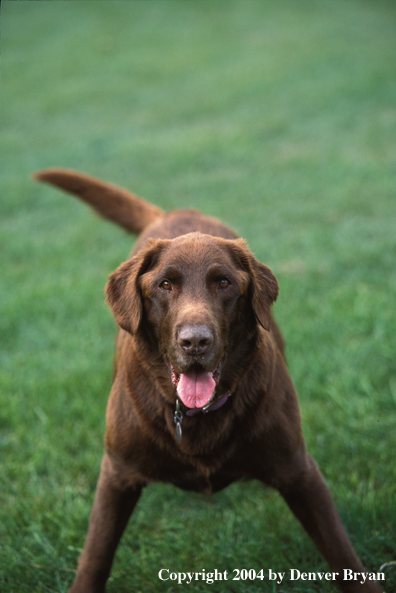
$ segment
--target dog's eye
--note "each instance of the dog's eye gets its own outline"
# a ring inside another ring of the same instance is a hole
[[[170,282],[167,280],[163,280],[159,286],[159,287],[163,289],[163,290],[170,291],[172,290],[172,286]]]
[[[224,278],[219,281],[219,288],[223,289],[227,288],[230,284],[230,282],[225,278]]]

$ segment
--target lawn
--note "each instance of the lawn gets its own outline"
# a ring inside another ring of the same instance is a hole
[[[306,440],[327,481],[355,547],[369,571],[384,571],[386,593],[396,592],[396,75],[396,4],[385,0],[312,0],[272,2],[253,0],[168,0],[33,2],[4,0],[1,5],[0,242],[0,448],[0,593],[66,593],[83,543],[103,450],[104,416],[111,380],[115,324],[104,302],[103,289],[109,274],[127,257],[134,238],[100,219],[72,198],[32,181],[31,172],[50,166],[74,168],[129,188],[165,209],[192,206],[225,220],[246,239],[257,257],[272,268],[282,288],[274,312],[286,338],[289,369],[299,393]],[[210,499],[159,484],[146,488],[119,547],[108,592],[176,592],[186,587],[158,579],[158,570],[185,571],[265,570],[266,579],[195,584],[193,590],[254,593],[334,591],[332,584],[285,580],[280,586],[267,578],[268,570],[314,572],[327,567],[278,494],[255,483],[234,485]]]

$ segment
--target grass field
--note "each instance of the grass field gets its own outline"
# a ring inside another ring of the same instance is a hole
[[[101,220],[76,201],[29,179],[32,172],[52,165],[78,169],[129,188],[166,209],[191,205],[226,221],[246,239],[255,255],[274,270],[282,289],[274,311],[286,337],[289,369],[299,392],[306,440],[325,476],[356,549],[370,572],[396,560],[396,76],[396,4],[386,0],[283,1],[167,0],[35,2],[5,0],[1,5],[1,74],[2,84],[0,167],[1,176],[0,259],[0,394],[0,593],[66,592],[83,543],[101,459],[106,401],[111,384],[114,322],[104,303],[103,289],[108,275],[128,256],[132,238]],[[158,570],[186,571],[247,569],[319,571],[326,566],[278,495],[253,483],[236,484],[211,499],[178,491],[167,484],[147,487],[119,548],[108,592],[176,592],[186,587],[158,580]],[[287,580],[280,586],[267,579],[196,584],[193,591],[246,592],[296,592],[333,591],[331,584]],[[385,566],[386,593],[396,592],[396,564]]]

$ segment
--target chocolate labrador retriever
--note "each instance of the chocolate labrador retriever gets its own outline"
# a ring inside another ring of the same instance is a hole
[[[111,275],[106,288],[107,300],[121,329],[117,339],[114,381],[107,410],[106,452],[103,461],[87,537],[70,593],[98,593],[104,591],[118,543],[144,486],[155,481],[167,482],[184,489],[211,494],[242,478],[259,480],[279,491],[327,561],[341,590],[353,593],[378,593],[381,589],[368,577],[351,579],[349,575],[366,572],[352,547],[322,476],[305,447],[296,392],[285,365],[281,335],[271,316],[271,306],[278,296],[278,283],[270,269],[255,259],[243,240],[219,221],[192,210],[178,210],[167,213],[124,190],[72,171],[52,169],[36,173],[35,178],[76,195],[105,217],[140,236],[130,258]]]

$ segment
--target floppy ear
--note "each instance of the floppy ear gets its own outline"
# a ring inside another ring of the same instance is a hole
[[[271,306],[276,300],[278,295],[279,289],[278,283],[270,268],[259,262],[251,255],[252,277],[251,281],[252,285],[252,304],[253,310],[258,321],[263,328],[268,331],[270,330],[271,322],[271,314],[270,310]]]
[[[276,299],[278,295],[279,289],[278,283],[270,268],[259,262],[250,251],[243,239],[237,239],[235,240],[227,240],[225,241],[233,256],[238,262],[248,273],[250,277],[250,288],[251,300],[253,311],[257,320],[263,328],[269,331],[271,323],[271,314],[270,309],[272,304]]]
[[[121,328],[133,335],[137,332],[142,319],[143,311],[142,298],[139,285],[139,278],[143,274],[154,264],[161,252],[169,241],[154,240],[150,240],[147,247],[139,252],[129,260],[121,265],[110,277],[105,290],[107,297],[107,302],[111,308],[117,322]]]

